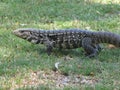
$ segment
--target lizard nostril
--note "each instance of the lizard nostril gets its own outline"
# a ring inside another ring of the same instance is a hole
[[[15,30],[13,31],[14,35],[17,31]]]

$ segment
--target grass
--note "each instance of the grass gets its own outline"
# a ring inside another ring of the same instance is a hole
[[[92,90],[90,89],[99,90],[120,90],[120,49],[116,48],[112,49],[107,45],[103,45],[103,49],[101,53],[95,58],[90,59],[85,57],[83,53],[83,49],[79,48],[74,50],[64,50],[60,51],[55,49],[51,56],[47,56],[45,52],[45,47],[42,45],[35,45],[21,39],[13,35],[12,31],[18,28],[31,28],[54,29],[58,29],[75,28],[88,29],[96,31],[101,30],[105,31],[109,31],[120,34],[120,4],[119,0],[61,0],[6,0],[0,0],[0,90],[23,90],[36,89],[38,88],[44,90],[54,89],[75,90]],[[57,72],[53,72],[55,62],[60,62],[60,66]],[[67,77],[70,81],[67,85],[59,82],[63,82]],[[82,84],[82,80],[87,81]],[[90,84],[90,80],[95,81]],[[76,81],[78,78],[79,82]],[[75,82],[73,82],[74,80],[75,78]]]

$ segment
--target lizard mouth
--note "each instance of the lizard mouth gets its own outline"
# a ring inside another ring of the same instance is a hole
[[[25,36],[23,32],[22,34],[22,32],[18,30],[14,30],[13,33],[15,35],[18,37],[25,39],[26,38],[26,34]]]
[[[18,31],[16,29],[15,31],[14,29],[13,34],[17,35]]]
[[[19,36],[20,36],[20,34],[18,30],[14,30],[13,33],[14,35]]]

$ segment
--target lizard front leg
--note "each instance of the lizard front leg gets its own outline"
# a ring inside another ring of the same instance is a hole
[[[98,45],[97,47],[93,47],[96,46],[96,45],[93,46],[92,40],[91,38],[87,37],[86,37],[82,39],[82,47],[83,47],[85,51],[87,56],[89,57],[93,57],[97,55],[98,51],[99,50],[95,48],[98,48]]]
[[[44,40],[44,44],[46,47],[46,51],[48,55],[50,55],[53,49],[53,45],[54,41],[50,41],[49,38],[45,38]]]

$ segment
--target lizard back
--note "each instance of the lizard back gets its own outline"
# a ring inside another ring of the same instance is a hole
[[[101,31],[95,32],[88,30],[73,29],[57,30],[42,30],[30,28],[21,28],[23,29],[18,29],[14,31],[14,34],[17,35],[17,36],[27,40],[30,42],[38,44],[41,43],[39,44],[44,44],[44,43],[46,39],[46,38],[50,40],[49,41],[53,42],[53,46],[59,48],[64,48],[69,49],[81,47],[82,41],[85,37],[87,37],[91,38],[93,44],[105,43],[109,43],[114,45],[118,47],[120,47],[120,35],[109,32],[103,32]],[[21,32],[25,31],[24,32],[24,33]]]

